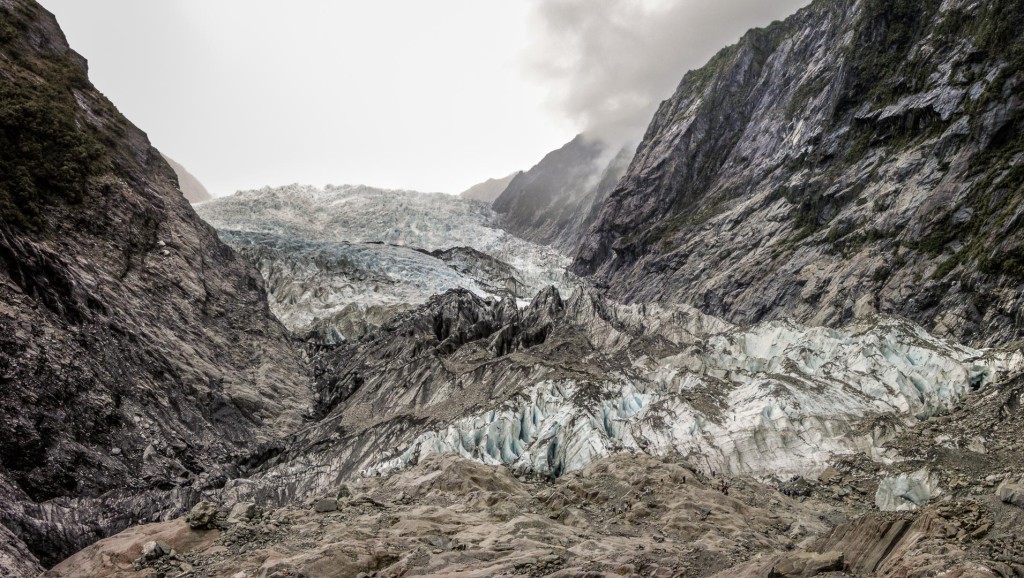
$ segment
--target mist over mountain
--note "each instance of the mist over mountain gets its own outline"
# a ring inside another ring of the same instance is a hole
[[[460,197],[472,200],[476,200],[491,203],[507,188],[509,183],[520,173],[518,171],[500,179],[489,179],[483,182],[473,186],[459,194]]]
[[[807,4],[809,0],[717,0],[630,2],[611,0],[542,0],[534,5],[533,20],[542,34],[533,48],[529,62],[531,70],[552,88],[552,105],[580,124],[584,133],[616,149],[639,142],[660,102],[671,94],[682,72],[699,67],[721,47],[733,43],[749,28],[766,25],[788,15]]]
[[[177,175],[180,189],[187,200],[191,203],[197,203],[209,200],[213,197],[202,183],[183,166],[165,155],[162,155],[165,161],[170,165]]]
[[[548,154],[534,167],[517,175],[494,201],[492,207],[501,217],[501,226],[516,235],[543,245],[552,246],[570,255],[588,228],[596,219],[604,199],[625,172],[635,147],[625,146],[617,148],[601,140],[580,135],[561,148]]]

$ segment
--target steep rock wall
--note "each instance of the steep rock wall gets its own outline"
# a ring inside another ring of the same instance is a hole
[[[53,16],[31,0],[1,0],[0,5],[0,150],[0,416],[0,521],[46,566],[96,540],[136,522],[181,511],[201,488],[217,485],[248,446],[291,432],[301,424],[301,412],[310,399],[309,373],[282,326],[271,316],[258,274],[218,239],[214,231],[197,217],[176,185],[176,176],[145,136],[89,83],[84,60],[71,51]]]
[[[1013,1],[919,0],[895,3],[872,0],[819,0],[785,21],[751,32],[713,58],[704,68],[686,74],[674,95],[660,106],[625,177],[611,194],[575,255],[574,272],[593,276],[616,297],[640,301],[655,299],[687,303],[733,322],[748,323],[789,316],[811,324],[839,325],[860,314],[896,314],[914,319],[934,333],[976,344],[1004,343],[1022,336],[1024,214],[1024,117],[1019,87],[1024,78],[1024,9]]]

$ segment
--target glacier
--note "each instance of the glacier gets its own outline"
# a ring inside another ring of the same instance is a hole
[[[884,445],[894,432],[858,430],[858,423],[871,416],[892,415],[907,420],[922,419],[945,412],[970,393],[991,385],[998,374],[1022,368],[1020,356],[969,348],[934,338],[918,326],[895,317],[863,320],[839,330],[803,326],[789,321],[766,322],[748,329],[736,328],[706,336],[703,344],[672,357],[635,359],[629,369],[600,385],[596,404],[582,408],[576,399],[585,385],[572,381],[547,381],[530,386],[521,401],[455,420],[449,427],[424,433],[398,455],[380,461],[363,470],[363,476],[383,475],[405,467],[432,453],[452,453],[490,465],[509,465],[519,475],[555,477],[583,469],[591,462],[619,451],[682,455],[707,474],[816,477],[835,455],[862,452],[883,463],[898,458]]]
[[[486,464],[507,466],[520,476],[548,478],[579,471],[594,461],[618,452],[682,456],[704,474],[815,478],[838,456],[861,453],[881,464],[899,463],[901,456],[886,444],[910,424],[950,411],[1006,374],[1024,369],[1020,353],[972,348],[934,337],[916,324],[894,317],[864,316],[838,329],[807,326],[783,319],[741,328],[682,304],[614,302],[565,270],[569,259],[553,250],[517,238],[497,228],[495,216],[484,204],[444,195],[348,186],[319,188],[294,186],[245,192],[199,205],[196,210],[234,247],[258,266],[267,286],[272,310],[293,333],[333,346],[371,334],[435,297],[455,288],[469,290],[500,310],[510,298],[525,313],[534,295],[569,295],[553,323],[581,334],[587,346],[580,362],[602,368],[585,380],[539,372],[521,374],[486,365],[466,373],[466,381],[491,392],[471,394],[485,403],[453,405],[448,397],[464,390],[460,378],[427,380],[428,387],[390,381],[410,378],[399,372],[373,386],[406,390],[380,409],[386,413],[352,439],[356,446],[271,467],[264,478],[308,489],[328,485],[356,470],[366,476],[388,475],[433,454],[454,454]],[[905,486],[916,484],[915,500],[941,491],[909,475],[885,483],[877,501],[883,509],[906,509]],[[342,403],[316,434],[340,440],[330,424],[358,424],[374,398]],[[436,369],[458,375],[459,359],[476,360],[484,353],[471,348],[470,353],[442,353]],[[556,368],[567,360],[544,351],[534,360]],[[399,424],[408,409],[408,419],[426,424],[418,429]],[[231,492],[257,491],[237,486]]]
[[[465,288],[481,296],[512,296],[523,305],[548,284],[567,290],[579,282],[566,270],[570,259],[552,249],[520,239],[495,227],[497,216],[483,203],[439,193],[385,190],[362,186],[327,186],[323,188],[293,185],[242,192],[195,206],[198,213],[219,231],[223,239],[256,265],[264,279],[273,313],[294,333],[331,344],[359,337],[400,313],[427,301],[430,296],[455,288]]]

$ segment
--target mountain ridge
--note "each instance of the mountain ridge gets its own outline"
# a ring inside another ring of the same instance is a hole
[[[198,218],[178,188],[176,175],[145,136],[88,82],[86,61],[71,50],[53,15],[31,0],[0,1],[0,95],[0,148],[0,215],[0,479],[0,521],[17,540],[11,545],[6,532],[0,546],[25,568],[51,565],[96,540],[138,522],[158,519],[189,508],[201,489],[222,483],[249,447],[300,427],[305,401],[311,396],[309,371],[278,321],[271,316],[258,274],[218,239],[214,230]]]
[[[600,206],[625,171],[634,149],[630,144],[618,148],[603,141],[581,134],[558,149],[549,153],[536,165],[529,170],[518,173],[492,204],[492,208],[502,216],[499,225],[519,237],[569,253],[581,241],[581,237],[597,217]]]
[[[170,165],[177,175],[180,189],[187,200],[191,203],[205,202],[213,198],[213,197],[203,184],[182,165],[169,157],[161,153],[165,161]]]
[[[703,68],[686,74],[675,95],[662,104],[627,172],[576,251],[573,271],[608,287],[611,295],[629,300],[679,300],[739,324],[790,316],[807,323],[835,325],[872,312],[905,315],[935,332],[971,343],[990,344],[1019,340],[1024,329],[1020,316],[1022,272],[1016,264],[1022,241],[1020,135],[1021,107],[1014,90],[1021,81],[1021,10],[1011,2],[922,1],[898,6],[876,1],[818,0],[783,22],[750,32]]]
[[[517,171],[501,178],[493,178],[477,184],[464,191],[458,195],[459,197],[489,203],[493,203],[502,193],[508,187],[509,183],[521,173],[521,171]]]

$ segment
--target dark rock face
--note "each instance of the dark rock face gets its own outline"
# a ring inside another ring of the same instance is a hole
[[[1024,15],[1018,3],[1004,0],[894,3],[879,1],[819,0],[786,21],[752,32],[683,79],[675,95],[662,104],[624,178],[609,197],[575,256],[574,270],[608,285],[613,296],[638,301],[661,299],[690,304],[740,324],[787,316],[809,323],[836,325],[857,315],[893,313],[914,319],[935,333],[978,344],[1002,343],[1024,335],[1021,312],[1024,277],[1020,256],[1024,243],[1024,113],[1020,96],[1024,73]]]
[[[405,393],[396,391],[395,384],[402,382],[404,390],[421,391],[415,397],[427,404],[434,397],[453,395],[451,389],[464,386],[451,382],[456,373],[452,366],[462,357],[472,366],[483,360],[506,354],[523,346],[524,339],[528,346],[543,342],[542,335],[550,324],[550,311],[556,302],[559,309],[562,301],[553,287],[540,294],[526,310],[520,312],[512,299],[501,300],[483,299],[466,290],[454,290],[431,299],[429,303],[407,314],[400,316],[356,343],[344,345],[316,356],[317,408],[320,415],[326,415],[359,391],[361,397],[372,395],[375,416],[392,416],[402,413],[399,406],[390,406],[396,397],[406,397]]]
[[[601,204],[626,170],[633,151],[629,146],[617,151],[602,142],[580,135],[560,149],[548,154],[540,163],[528,171],[518,174],[494,202],[492,208],[502,216],[501,226],[519,237],[568,252],[578,244],[582,235],[597,217]]]
[[[252,444],[294,431],[310,398],[308,371],[278,322],[269,313],[259,275],[217,239],[215,232],[197,217],[176,186],[175,174],[141,131],[129,123],[87,80],[84,61],[70,50],[52,15],[30,0],[0,1],[0,32],[5,58],[0,61],[0,89],[3,93],[0,172],[20,178],[16,183],[6,180],[0,198],[5,217],[0,223],[0,521],[47,566],[96,540],[132,524],[189,507],[201,488],[223,482],[223,471]]]

